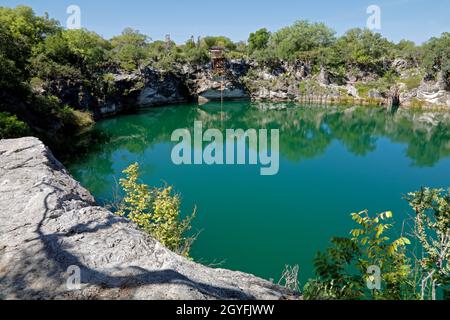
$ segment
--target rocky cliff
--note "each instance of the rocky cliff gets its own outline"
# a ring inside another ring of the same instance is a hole
[[[210,64],[201,65],[181,64],[173,65],[170,71],[148,67],[132,73],[124,73],[118,70],[108,76],[113,77],[104,84],[106,88],[100,96],[88,91],[81,82],[76,79],[52,82],[42,89],[42,93],[47,93],[57,96],[63,105],[68,105],[76,109],[87,110],[91,112],[98,118],[114,115],[136,109],[193,101],[205,102],[219,100],[234,100],[249,99],[263,101],[284,101],[307,102],[326,104],[331,103],[395,105],[399,104],[408,107],[422,107],[429,106],[450,108],[450,89],[440,74],[434,79],[424,78],[419,68],[407,65],[406,61],[398,59],[393,62],[392,70],[395,70],[396,78],[394,83],[386,83],[375,74],[365,72],[355,73],[348,72],[343,76],[337,77],[323,68],[318,72],[313,72],[313,66],[300,62],[293,63],[281,62],[268,66],[259,64],[251,60],[228,60],[225,74],[219,76],[213,72]]]
[[[243,273],[205,267],[183,258],[171,252],[127,221],[96,205],[92,196],[72,178],[46,147],[37,138],[23,138],[14,140],[1,140],[0,145],[0,233],[0,299],[278,299],[290,295],[288,291],[262,279]],[[74,286],[78,269],[80,273],[80,287]]]

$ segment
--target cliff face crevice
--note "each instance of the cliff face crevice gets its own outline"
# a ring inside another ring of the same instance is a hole
[[[278,299],[291,295],[289,291],[252,275],[220,269],[213,269],[194,263],[171,252],[127,221],[96,205],[93,196],[73,179],[45,146],[36,138],[23,138],[12,140],[1,140],[0,145],[0,233],[0,299]],[[77,271],[80,271],[80,287],[74,287]]]

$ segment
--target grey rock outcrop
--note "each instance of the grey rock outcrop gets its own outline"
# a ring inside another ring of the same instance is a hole
[[[320,72],[318,76],[318,82],[323,85],[329,85],[331,83],[330,80],[329,74],[326,69],[322,67]]]
[[[450,107],[450,92],[446,81],[440,72],[435,79],[427,79],[422,82],[419,87],[411,90],[404,90],[401,95],[402,104],[407,106],[412,104],[410,103],[415,99],[426,105],[433,106],[439,106]]]
[[[200,103],[205,103],[210,101],[231,100],[244,100],[251,99],[245,87],[240,80],[240,79],[247,71],[248,66],[245,64],[238,61],[232,61],[228,66],[227,72],[223,75],[219,76],[214,74],[212,70],[208,67],[198,71],[195,75],[192,84],[193,95],[197,97]]]
[[[225,75],[219,77],[213,73],[211,64],[176,64],[168,71],[148,67],[133,73],[116,70],[110,71],[113,79],[109,85],[110,89],[95,95],[85,86],[83,81],[73,79],[55,80],[46,87],[37,89],[58,97],[62,104],[66,104],[76,109],[91,111],[98,118],[107,117],[137,109],[193,101],[198,99],[200,103],[223,100],[247,100],[299,101],[305,98],[305,93],[299,89],[300,84],[305,81],[318,84],[307,91],[307,97],[317,97],[321,101],[332,96],[335,102],[346,101],[350,98],[383,100],[382,104],[390,105],[387,92],[371,90],[368,96],[360,95],[356,88],[358,84],[377,84],[380,80],[380,76],[367,70],[348,70],[343,76],[322,67],[319,73],[313,74],[313,65],[299,61],[278,61],[268,65],[264,65],[254,60],[236,59],[227,61]],[[400,104],[407,107],[412,105],[437,106],[450,106],[450,85],[441,72],[431,79],[425,78],[421,85],[414,88],[403,88],[411,79],[420,75],[420,69],[404,59],[396,59],[389,64],[391,69],[400,76],[401,81],[397,84],[400,88]]]
[[[171,104],[181,103],[189,100],[189,94],[188,89],[181,78],[173,73],[160,71],[150,68],[148,68],[144,71],[145,85],[138,98],[138,107],[150,107]]]
[[[72,178],[46,147],[36,138],[21,139],[0,141],[0,230],[0,299],[279,299],[291,293],[269,282],[247,274],[202,266],[179,256],[171,252],[127,221],[96,205],[92,196]],[[80,269],[81,283],[79,288],[68,287],[69,272]]]

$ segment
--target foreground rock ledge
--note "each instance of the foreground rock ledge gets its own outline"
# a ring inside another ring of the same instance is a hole
[[[266,281],[244,273],[208,268],[185,259],[169,251],[156,241],[137,229],[129,222],[96,205],[92,195],[72,178],[46,147],[36,138],[0,140],[0,299],[203,299],[279,299],[288,297],[290,293],[286,290]],[[67,289],[68,271],[69,266],[78,266],[81,270],[81,290],[71,291]]]

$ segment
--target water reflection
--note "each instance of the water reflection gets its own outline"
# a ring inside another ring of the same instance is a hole
[[[103,161],[97,161],[99,168],[91,168],[90,173],[112,174],[111,152],[122,149],[134,154],[142,154],[154,145],[161,143],[170,143],[170,138],[173,131],[180,128],[186,128],[192,131],[194,121],[202,121],[205,128],[217,128],[225,130],[229,128],[280,129],[280,148],[281,156],[293,162],[297,162],[319,156],[325,153],[333,141],[338,141],[344,145],[349,152],[357,156],[366,156],[376,150],[378,138],[387,138],[394,142],[403,144],[407,146],[406,156],[413,161],[410,165],[420,167],[432,167],[442,159],[450,156],[450,114],[443,112],[427,113],[415,111],[403,110],[393,113],[377,107],[299,106],[292,104],[252,104],[238,102],[225,104],[224,109],[218,104],[210,104],[199,107],[194,105],[161,108],[135,115],[120,117],[101,122],[96,129],[108,137],[99,143],[95,143],[87,153],[82,154],[81,158],[85,159],[91,154],[101,157]]]

